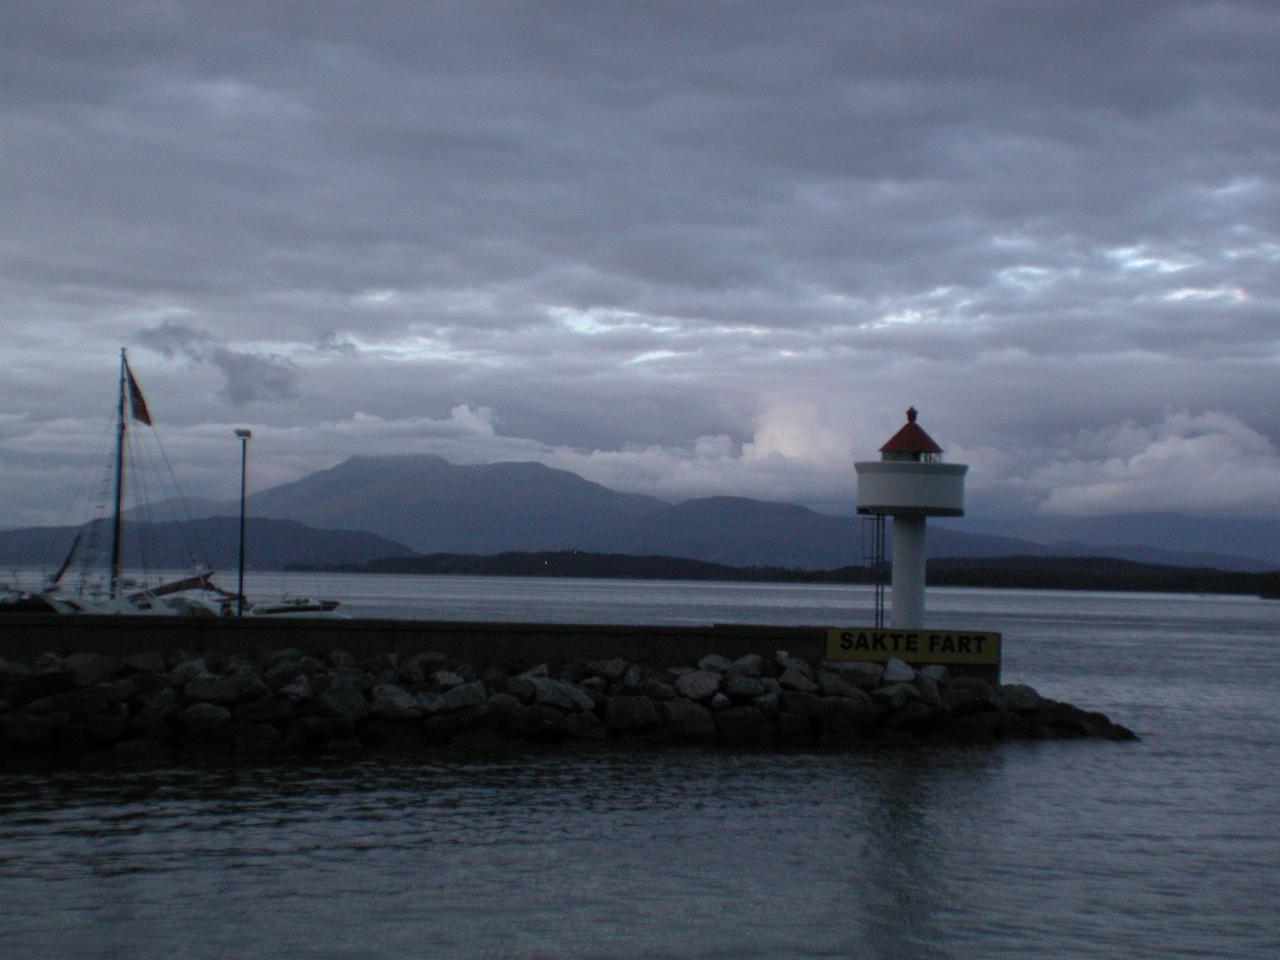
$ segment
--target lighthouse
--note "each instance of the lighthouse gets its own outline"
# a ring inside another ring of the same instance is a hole
[[[925,597],[925,552],[926,518],[930,516],[964,516],[964,482],[968,465],[943,463],[941,459],[942,450],[917,422],[917,410],[913,407],[907,411],[907,423],[880,448],[881,460],[854,463],[857,476],[857,510],[858,514],[893,517],[892,545],[891,615],[893,628],[910,630],[923,628]]]

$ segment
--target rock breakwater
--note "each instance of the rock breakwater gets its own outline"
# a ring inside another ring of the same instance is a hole
[[[1129,741],[1135,734],[1104,716],[1043,697],[1026,685],[989,683],[932,666],[916,669],[904,663],[811,663],[779,650],[773,657],[705,655],[695,663],[662,668],[619,660],[543,664],[518,672],[493,666],[482,669],[440,653],[384,654],[359,662],[347,652],[332,651],[320,658],[292,648],[251,657],[149,652],[115,657],[99,653],[44,654],[27,664],[0,660],[0,757],[7,765],[30,760],[76,763],[88,758],[163,761],[205,754],[261,755],[394,749],[501,749],[520,742],[698,743],[736,747],[841,744],[870,740],[984,741],[1089,737]]]

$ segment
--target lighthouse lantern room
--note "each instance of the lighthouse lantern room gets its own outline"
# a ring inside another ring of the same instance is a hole
[[[921,629],[924,619],[926,516],[964,516],[964,480],[968,465],[943,463],[941,459],[942,449],[917,422],[917,410],[913,407],[907,411],[907,423],[880,448],[881,460],[854,463],[857,476],[857,513],[864,515],[893,517],[891,605],[892,625],[898,629]]]

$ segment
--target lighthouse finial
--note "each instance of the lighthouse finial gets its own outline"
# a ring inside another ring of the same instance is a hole
[[[913,423],[917,421],[918,412],[914,406],[911,406],[906,412],[908,422]]]

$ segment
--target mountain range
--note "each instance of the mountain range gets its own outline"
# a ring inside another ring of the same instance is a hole
[[[739,566],[766,566],[821,570],[865,563],[871,550],[867,521],[860,517],[827,515],[796,504],[723,496],[694,499],[675,504],[650,496],[615,491],[571,473],[528,461],[459,466],[431,454],[350,458],[333,467],[250,495],[246,507],[252,519],[250,565],[261,569],[296,564],[362,563],[380,557],[418,553],[491,554],[514,551],[582,550],[603,553],[675,557]],[[944,520],[929,525],[928,550],[930,557],[1107,556],[1140,562],[1248,571],[1280,569],[1280,524],[1249,524],[1250,552],[1207,550],[1212,529],[1192,529],[1181,539],[1152,535],[1173,528],[1144,514],[1048,528],[1065,537],[1050,542],[958,529]],[[0,531],[0,563],[58,563],[72,536],[67,529]],[[203,519],[218,567],[233,553],[239,503],[187,502],[185,513]]]

